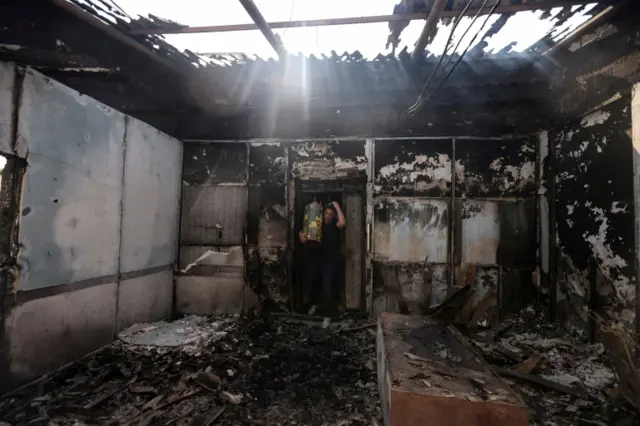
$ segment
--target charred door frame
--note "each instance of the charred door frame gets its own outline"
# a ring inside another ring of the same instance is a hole
[[[289,252],[289,284],[291,299],[291,308],[295,310],[300,309],[303,304],[302,294],[298,285],[298,269],[294,262],[298,245],[296,237],[299,226],[297,219],[300,212],[304,207],[299,193],[329,193],[333,192],[342,194],[356,193],[362,196],[363,210],[361,225],[362,234],[366,234],[367,224],[366,218],[367,204],[367,178],[361,178],[343,178],[331,180],[304,180],[297,178],[291,180],[287,188],[291,192],[287,198],[289,204],[290,225]],[[361,243],[362,256],[361,261],[361,277],[360,281],[361,301],[359,311],[367,309],[366,296],[366,276],[367,242],[363,239]],[[349,217],[346,222],[349,223]]]

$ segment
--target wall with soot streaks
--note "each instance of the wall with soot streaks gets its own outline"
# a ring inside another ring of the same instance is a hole
[[[267,309],[278,309],[288,306],[291,300],[287,278],[287,253],[289,225],[286,196],[287,192],[286,183],[288,147],[282,143],[257,143],[249,145],[249,205],[247,234],[250,254],[248,265],[248,283],[261,302]]]
[[[238,313],[242,311],[245,299],[244,268],[246,258],[245,243],[248,209],[248,149],[246,143],[186,143],[184,149],[180,238],[179,269],[176,279],[176,308],[179,313],[207,315],[221,313]]]
[[[631,100],[628,95],[552,133],[550,142],[556,145],[556,199],[558,262],[558,313],[561,318],[568,319],[585,326],[588,321],[587,308],[591,305],[599,313],[621,326],[632,327],[635,319],[635,302],[636,296],[634,242],[634,209],[631,125]]]
[[[508,313],[523,305],[531,294],[531,274],[536,264],[536,152],[533,140],[456,140],[444,138],[424,140],[369,140],[290,142],[189,144],[185,151],[182,244],[201,247],[179,263],[187,274],[202,274],[208,250],[215,250],[215,238],[221,225],[220,251],[243,250],[248,291],[240,292],[238,281],[232,292],[243,297],[245,308],[258,301],[270,309],[305,305],[304,286],[295,278],[304,259],[296,258],[300,213],[309,194],[339,191],[348,223],[345,241],[345,305],[353,309],[419,313],[431,305],[441,302],[451,290],[452,284],[475,286],[475,293],[467,310],[471,312],[488,298],[491,313],[499,308]]]
[[[536,149],[532,140],[475,140],[442,138],[444,139],[375,141],[374,182],[374,260],[373,303],[374,311],[406,311],[418,314],[430,305],[441,303],[453,286],[468,284],[475,288],[474,295],[466,310],[472,314],[484,298],[490,299],[489,319],[499,306],[504,313],[519,309],[534,293],[531,277],[536,261],[536,227],[535,214],[536,184]]]

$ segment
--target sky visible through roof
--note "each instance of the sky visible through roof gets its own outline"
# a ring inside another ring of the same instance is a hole
[[[388,33],[388,23],[381,23],[299,28],[278,29],[273,31],[280,35],[287,51],[293,54],[316,55],[359,51],[366,59],[372,59],[379,54],[388,54],[391,48],[385,49]],[[118,5],[132,17],[153,15],[189,26],[202,26],[240,24],[252,22],[238,0],[115,0]],[[267,22],[386,15],[391,14],[394,6],[399,0],[254,0]],[[487,40],[486,53],[495,53],[514,42],[511,52],[523,52],[545,36],[551,31],[555,41],[559,41],[590,18],[596,3],[591,3],[554,30],[558,15],[563,8],[552,9],[550,18],[539,20],[544,11],[530,11],[520,12],[511,17],[502,29]],[[218,33],[176,34],[164,35],[167,41],[182,50],[187,49],[199,53],[241,53],[262,58],[275,58],[276,54],[259,31],[250,31]],[[406,46],[411,51],[424,25],[424,20],[412,21],[402,34],[398,52]],[[443,26],[441,21],[436,37],[426,50],[431,54],[438,56],[442,54],[452,26]],[[485,22],[486,16],[480,16],[466,34],[457,51],[461,53],[466,48]],[[473,21],[473,17],[465,17],[458,26],[452,41],[456,43]],[[490,17],[474,43],[480,42],[483,35],[500,16],[496,14]],[[573,11],[580,7],[574,6]]]

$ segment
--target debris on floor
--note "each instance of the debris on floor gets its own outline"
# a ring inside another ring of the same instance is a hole
[[[532,308],[527,309],[506,319],[492,329],[471,335],[470,339],[481,355],[493,366],[495,371],[511,384],[521,395],[529,407],[531,424],[552,426],[575,425],[634,425],[637,420],[637,414],[630,404],[619,396],[617,375],[602,343],[589,343],[585,334],[577,330],[569,330],[560,324],[548,322]]]
[[[1,420],[13,425],[205,425],[286,424],[295,425],[368,425],[381,423],[382,416],[378,396],[375,363],[375,333],[370,323],[355,319],[327,321],[286,321],[282,318],[256,317],[198,317],[190,316],[174,322],[136,325],[119,334],[119,340],[87,358],[51,375],[37,385],[28,387],[0,401]]]
[[[434,426],[449,425],[477,425],[480,418],[484,424],[498,426],[527,426],[529,422],[527,407],[519,395],[510,388],[503,379],[497,377],[456,328],[434,318],[382,313],[379,318],[377,337],[378,359],[380,373],[380,388],[385,424],[392,425],[412,425],[425,424],[423,419],[429,419],[429,424]]]

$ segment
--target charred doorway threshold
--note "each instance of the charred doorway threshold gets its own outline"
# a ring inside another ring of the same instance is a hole
[[[341,259],[333,286],[334,299],[338,312],[347,311],[358,311],[364,309],[365,233],[365,209],[366,179],[342,179],[340,180],[296,180],[295,187],[294,220],[295,220],[294,233],[295,239],[292,296],[294,310],[306,314],[314,304],[311,297],[313,293],[305,276],[305,254],[297,236],[303,225],[304,207],[315,199],[324,205],[336,200],[340,205],[346,217],[347,227],[341,232]]]

